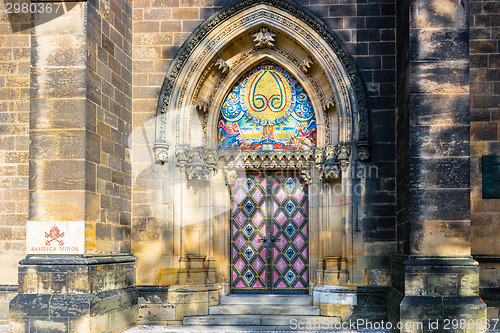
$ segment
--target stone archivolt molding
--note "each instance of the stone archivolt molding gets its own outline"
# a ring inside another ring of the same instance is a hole
[[[267,56],[295,74],[310,96],[317,104],[313,106],[317,113],[318,126],[321,122],[323,134],[321,147],[325,147],[339,142],[357,143],[358,159],[364,161],[370,158],[368,114],[364,92],[353,62],[336,38],[323,23],[296,5],[283,0],[242,0],[221,11],[201,25],[182,47],[171,66],[164,81],[158,106],[156,146],[167,143],[174,144],[202,145],[207,149],[216,148],[215,135],[220,101],[242,73],[238,66],[247,70],[261,57]],[[192,117],[202,114],[200,121],[205,132],[204,138],[200,143],[192,138]],[[205,168],[195,162],[185,163],[186,171],[194,177],[206,177]],[[334,116],[339,118],[339,138],[329,138],[329,119]],[[334,178],[337,166],[324,162],[326,170],[331,170],[327,174]],[[193,152],[193,160],[202,161],[207,152]],[[277,163],[281,165],[287,158],[278,159],[279,152],[269,164]],[[285,47],[295,42],[298,56],[293,48]],[[157,160],[166,160],[162,150],[158,149],[162,154]],[[235,46],[246,45],[239,51]],[[236,45],[235,40],[243,41]],[[334,115],[330,112],[339,112]]]
[[[220,150],[203,147],[191,147],[186,144],[176,145],[175,154],[178,168],[185,173],[188,180],[210,180],[218,170],[223,170],[227,185],[231,184],[236,171],[241,170],[299,170],[309,184],[312,180],[312,169],[315,168],[318,172],[321,180],[328,181],[341,178],[341,172],[347,170],[351,153],[351,147],[347,144],[340,144],[309,150],[282,151],[278,150],[268,151],[258,151]]]

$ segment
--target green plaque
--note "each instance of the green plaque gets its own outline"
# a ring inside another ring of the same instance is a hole
[[[500,156],[489,155],[482,157],[482,164],[483,178],[482,189],[483,187],[482,196],[485,199],[489,199],[500,198]]]

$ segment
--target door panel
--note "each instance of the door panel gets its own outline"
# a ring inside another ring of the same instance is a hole
[[[271,285],[274,293],[308,293],[308,211],[307,188],[300,175],[292,173],[289,174],[278,172],[271,175],[271,189],[270,193],[271,207],[271,235],[275,240],[271,255]]]
[[[232,201],[231,220],[231,285],[234,290],[245,292],[264,292],[268,289],[267,285],[268,273],[268,249],[264,240],[267,236],[269,222],[268,221],[267,202],[268,198],[267,189],[268,180],[263,174],[255,173],[249,173],[245,174],[239,174],[232,187],[231,196]]]
[[[307,187],[300,174],[279,172],[269,173],[247,173],[239,173],[231,189],[232,208],[231,213],[231,288],[233,293],[308,293],[308,210]]]

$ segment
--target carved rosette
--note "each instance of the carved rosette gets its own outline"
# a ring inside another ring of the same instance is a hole
[[[154,144],[153,149],[155,158],[155,162],[159,164],[163,164],[168,162],[168,155],[169,145],[166,143],[160,142],[158,142]]]

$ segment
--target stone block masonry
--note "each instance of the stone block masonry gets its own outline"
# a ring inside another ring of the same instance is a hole
[[[41,331],[56,332],[100,332],[109,331],[118,332],[126,330],[136,321],[138,309],[137,300],[137,291],[135,287],[135,257],[127,255],[119,255],[107,256],[29,256],[21,262],[19,270],[19,282],[18,295],[10,302],[10,326],[11,332],[37,332]]]
[[[14,295],[12,289],[16,289],[17,281],[17,270],[18,262],[25,255],[25,226],[28,215],[28,200],[29,196],[28,185],[29,116],[30,102],[29,98],[30,82],[30,17],[26,15],[10,15],[6,13],[5,2],[1,2],[0,7],[0,265],[2,269],[0,276],[0,324],[6,324],[8,320],[8,303]]]
[[[11,330],[15,332],[38,331],[100,332],[109,330],[122,331],[134,323],[137,317],[137,292],[135,288],[135,257],[130,255],[130,177],[131,171],[128,139],[131,131],[131,55],[131,5],[128,1],[78,2],[63,15],[54,17],[40,12],[33,15],[31,59],[31,80],[29,174],[29,192],[28,239],[43,246],[27,248],[28,256],[22,261],[18,270],[19,280],[18,294],[10,303],[10,316]],[[72,255],[48,254],[54,246],[60,252],[75,249]],[[50,230],[41,233],[40,225],[54,225]],[[72,244],[71,239],[79,239],[78,244]]]
[[[478,263],[471,258],[471,248],[469,154],[470,141],[469,122],[468,2],[456,2],[438,6],[428,1],[401,1],[398,42],[401,47],[398,62],[401,66],[398,75],[399,98],[398,123],[398,179],[398,237],[401,245],[398,249],[402,255],[397,257],[393,266],[401,272],[392,272],[395,278],[394,291],[389,294],[390,318],[405,323],[423,321],[429,319],[486,319],[486,306],[479,297],[479,274]]]
[[[500,155],[500,129],[499,125],[500,117],[500,28],[498,24],[500,5],[499,1],[483,1],[471,0],[469,21],[470,31],[469,49],[470,53],[470,69],[471,109],[470,117],[471,127],[470,142],[471,216],[472,240],[471,247],[479,266],[481,289],[481,296],[489,306],[489,313],[499,312],[500,303],[494,293],[499,294],[500,268],[499,260],[500,246],[497,238],[500,233],[500,211],[498,210],[500,199],[482,199],[482,155]]]

